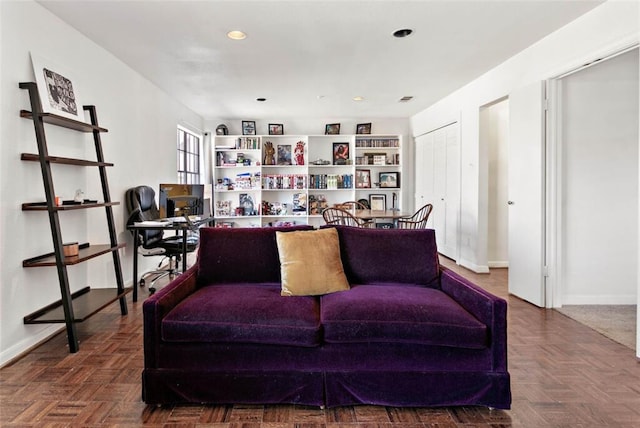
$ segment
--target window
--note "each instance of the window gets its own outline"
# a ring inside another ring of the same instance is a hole
[[[178,127],[177,134],[177,164],[178,180],[179,184],[201,184],[201,151],[200,136],[196,135],[181,127]]]

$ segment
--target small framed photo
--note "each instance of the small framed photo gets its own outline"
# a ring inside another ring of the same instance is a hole
[[[349,142],[333,142],[333,165],[344,165],[348,164],[349,156]]]
[[[371,123],[364,123],[360,124],[357,124],[356,130],[356,134],[371,134]]]
[[[371,175],[370,170],[366,169],[359,169],[357,170],[356,171],[356,188],[371,188]]]
[[[277,165],[292,165],[291,150],[291,145],[287,144],[277,145]]]
[[[325,127],[325,135],[339,135],[340,133],[340,123],[335,123],[333,124],[326,124]]]
[[[379,172],[379,182],[381,188],[396,188],[400,187],[400,177],[399,172]]]
[[[385,211],[386,209],[386,195],[382,194],[373,194],[369,195],[369,203],[372,211]]]
[[[283,135],[283,124],[270,124],[269,123],[268,128],[269,135]]]
[[[256,128],[255,121],[242,121],[242,134],[245,135],[256,135]]]
[[[55,114],[71,119],[83,122],[86,122],[84,114],[83,106],[78,96],[78,82],[70,72],[62,67],[51,62],[49,60],[31,52],[30,55],[38,91],[41,101],[43,112]]]

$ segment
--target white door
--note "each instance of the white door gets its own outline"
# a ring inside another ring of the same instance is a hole
[[[433,210],[430,216],[428,227],[432,227],[436,232],[436,242],[440,253],[455,260],[458,256],[458,241],[460,194],[460,154],[458,132],[458,124],[454,123],[415,138],[416,146],[416,157],[415,161],[416,181],[415,206],[416,210],[427,203],[433,204]]]
[[[433,203],[433,133],[428,133],[415,138],[415,163],[414,167],[415,173],[415,185],[414,206],[416,210],[428,203]],[[433,216],[430,216],[427,227],[433,228]]]
[[[460,204],[460,147],[458,135],[458,124],[453,124],[443,128],[445,142],[446,170],[445,197],[445,209],[444,213],[445,219],[445,233],[443,237],[442,248],[443,253],[454,259],[458,259],[458,239]]]
[[[541,307],[545,306],[543,269],[544,259],[544,222],[545,216],[544,191],[545,165],[544,161],[545,147],[544,82],[537,83],[518,89],[509,95],[509,116],[510,120],[508,168],[509,219],[508,224],[509,266],[509,293]]]
[[[451,258],[456,258],[452,255],[450,255],[446,244],[447,230],[447,180],[446,142],[445,133],[442,128],[433,133],[434,143],[433,190],[434,189],[432,205],[433,203],[433,208],[432,215],[434,219],[434,228],[436,231],[436,241],[439,252]]]

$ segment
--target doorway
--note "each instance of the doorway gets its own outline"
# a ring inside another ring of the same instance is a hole
[[[480,149],[480,193],[483,197],[479,212],[479,222],[482,226],[484,249],[483,260],[492,262],[493,266],[509,266],[509,293],[540,307],[547,305],[544,265],[545,261],[545,197],[544,180],[545,162],[544,157],[546,116],[544,110],[544,82],[537,81],[511,91],[507,97],[481,107],[479,111]],[[488,250],[490,241],[494,243],[500,242],[501,254],[492,253],[490,260]],[[495,222],[494,213],[500,220],[489,233],[490,222]],[[489,185],[490,181],[500,183],[500,190]],[[489,201],[493,201],[494,211],[489,215]],[[491,157],[501,157],[499,163],[489,161]]]
[[[611,331],[609,337],[621,336],[620,343],[632,343],[634,338],[633,326],[640,331],[640,318],[636,312],[640,293],[638,220],[639,216],[639,65],[638,47],[596,61],[551,81],[553,117],[551,178],[556,180],[553,187],[557,193],[550,215],[557,223],[551,244],[554,250],[552,279],[557,285],[554,289],[554,306],[566,313],[575,312],[596,320],[593,325]],[[609,328],[604,322],[619,317],[623,313],[632,314]],[[640,356],[640,346],[635,339],[636,355]],[[602,322],[592,313],[601,313]]]
[[[557,305],[622,304],[636,304],[638,273],[638,76],[638,48],[555,79],[556,122],[555,131],[557,143],[555,152],[556,184],[557,197],[554,206],[558,222],[556,234],[557,252]]]
[[[480,108],[480,146],[485,150],[487,174],[487,262],[488,268],[505,268],[509,267],[508,244],[508,146],[509,122],[509,101],[507,97]]]

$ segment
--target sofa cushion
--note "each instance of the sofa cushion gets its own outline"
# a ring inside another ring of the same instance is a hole
[[[260,284],[239,283],[235,284],[205,286],[199,289],[169,312],[162,321],[161,333],[163,340],[171,342],[250,343],[302,346],[309,347],[316,346],[320,343],[319,298],[301,296],[288,298],[280,297],[280,283]]]
[[[298,231],[286,233],[276,231],[276,237],[281,268],[282,287],[281,295],[288,296],[321,295],[334,292],[348,290],[349,284],[345,276],[341,259],[338,235],[336,229],[322,229],[311,231]]]
[[[351,284],[387,283],[392,284],[416,284],[439,289],[439,263],[434,231],[429,229],[416,230],[359,228],[340,226],[335,226],[339,234],[342,259],[346,276]]]
[[[257,283],[280,282],[280,268],[275,235],[277,231],[313,230],[312,226],[303,225],[290,227],[268,228],[201,228],[200,233],[198,260],[198,284],[203,285],[242,282]]]
[[[488,347],[487,327],[479,321],[446,294],[439,290],[417,286],[353,285],[350,291],[334,295],[330,294],[321,297],[321,315],[325,341],[333,343],[356,343],[377,342],[410,343],[480,349]]]

